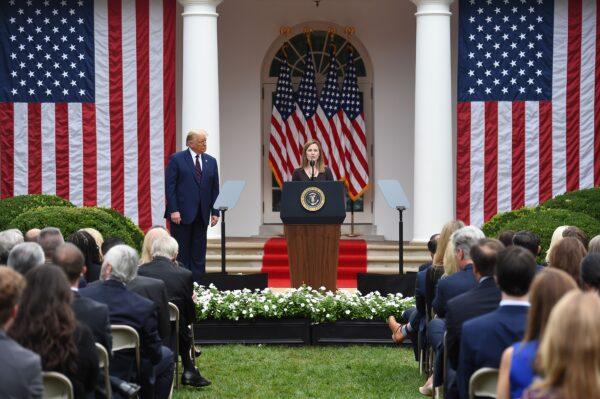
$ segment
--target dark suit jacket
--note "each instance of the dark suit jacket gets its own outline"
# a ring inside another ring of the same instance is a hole
[[[298,168],[293,171],[292,177],[292,181],[310,181],[310,176],[306,174],[303,168]],[[317,181],[333,181],[334,179],[333,175],[329,167],[325,167],[324,172],[318,173],[314,180]],[[316,171],[315,175],[318,172]]]
[[[85,275],[86,282],[89,283],[99,280],[100,276],[101,269],[101,265],[96,263],[91,263],[88,265],[86,265],[87,269],[87,271]]]
[[[426,305],[425,288],[426,276],[428,268],[425,268],[417,273],[416,279],[415,290],[415,300],[417,313],[413,322],[412,326],[413,330],[420,329],[421,321],[425,319],[426,315]]]
[[[127,288],[143,297],[152,301],[157,307],[158,332],[164,344],[168,343],[170,335],[170,321],[168,303],[168,295],[166,286],[164,282],[160,280],[139,275],[127,284]]]
[[[89,328],[83,324],[79,323],[74,334],[78,352],[76,372],[72,374],[66,370],[55,369],[51,371],[57,371],[63,373],[69,378],[73,385],[74,397],[79,398],[92,397],[99,380],[99,363],[93,335]]]
[[[167,258],[158,256],[154,258],[152,261],[140,266],[138,270],[138,275],[161,280],[165,283],[169,301],[174,303],[179,308],[181,325],[186,326],[195,321],[195,306],[192,299],[193,289],[193,281],[192,272],[175,264]]]
[[[420,272],[429,268],[432,264],[432,262],[427,262],[429,263],[425,263],[419,266],[418,271],[419,272]]]
[[[473,267],[470,263],[462,270],[451,275],[446,278],[440,279],[437,285],[436,294],[432,304],[434,312],[441,318],[445,318],[446,312],[447,302],[451,299],[475,287],[477,282],[473,273]]]
[[[81,296],[90,298],[107,305],[111,324],[124,324],[133,327],[140,336],[141,356],[155,365],[159,363],[162,357],[161,348],[161,342],[157,326],[156,305],[151,301],[131,291],[121,282],[109,279],[98,284],[93,284],[80,291]],[[124,380],[131,381],[135,363],[134,353],[114,353],[113,360],[110,366],[111,374]]]
[[[467,321],[463,324],[457,378],[458,389],[461,399],[468,399],[468,386],[471,375],[480,368],[485,367],[499,368],[502,352],[509,346],[516,342],[522,340],[526,326],[529,307],[508,305],[501,306],[494,311]]]
[[[77,320],[88,327],[94,336],[95,341],[104,346],[109,354],[110,355],[112,348],[112,339],[110,326],[109,311],[108,306],[104,304],[83,296],[76,291],[73,291],[73,298],[72,307]]]
[[[172,212],[180,212],[183,224],[191,224],[196,218],[199,211],[202,220],[207,227],[210,214],[219,216],[219,211],[212,208],[219,193],[219,184],[218,169],[216,159],[206,153],[201,154],[202,164],[202,177],[199,181],[196,177],[194,161],[188,149],[176,153],[171,156],[166,171],[165,185],[166,191],[166,201],[165,218],[169,220]]]
[[[482,281],[474,288],[448,301],[446,316],[446,328],[447,332],[445,349],[452,368],[456,370],[458,366],[462,326],[464,322],[497,309],[501,298],[501,293],[495,282],[493,276]]]
[[[42,398],[43,389],[41,359],[37,354],[21,346],[15,341],[8,337],[4,331],[0,329],[0,372],[0,397],[10,399]]]

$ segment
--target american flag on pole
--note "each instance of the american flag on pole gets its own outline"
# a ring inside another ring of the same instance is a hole
[[[293,122],[290,126],[293,132],[295,137],[298,137],[300,149],[309,140],[318,140],[317,131],[317,127],[315,117],[318,101],[316,84],[315,83],[315,74],[314,63],[312,53],[309,46],[306,54],[303,74],[300,83],[298,91],[296,94],[296,104],[295,111],[292,115]]]
[[[348,62],[346,66],[345,75],[342,90],[342,107],[343,113],[341,124],[345,144],[344,145],[346,175],[346,179],[348,187],[348,194],[352,200],[356,200],[364,193],[368,186],[369,182],[369,175],[365,120],[362,100],[358,85],[353,49],[350,49],[348,56]]]
[[[460,0],[457,126],[457,217],[468,223],[480,225],[498,213],[526,206],[534,206],[564,192],[598,186],[600,181],[600,50],[598,39],[600,11],[595,0],[539,0],[525,1],[491,0]]]
[[[322,91],[317,110],[316,119],[319,132],[319,139],[328,160],[328,165],[331,169],[335,179],[343,181],[346,177],[344,161],[344,139],[342,134],[341,123],[342,114],[341,103],[341,96],[338,84],[338,68],[334,53],[334,48],[330,45],[329,54],[329,61],[327,77]]]
[[[298,139],[294,131],[290,127],[293,122],[291,117],[295,109],[290,67],[286,59],[280,65],[271,118],[270,142],[269,151],[269,164],[280,187],[282,186],[283,182],[291,180],[293,170],[299,166],[300,162],[300,149]]]
[[[0,5],[0,191],[2,198],[24,194],[43,193],[56,194],[78,205],[98,205],[111,207],[130,217],[143,228],[164,223],[164,165],[175,144],[175,0],[4,0]]]

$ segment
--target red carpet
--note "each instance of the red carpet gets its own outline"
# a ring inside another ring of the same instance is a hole
[[[366,272],[367,266],[367,248],[366,241],[362,240],[340,240],[339,251],[337,284],[338,288],[355,288],[357,284],[356,279],[356,274],[360,272]],[[268,281],[270,287],[290,287],[289,263],[288,259],[286,241],[282,238],[271,238],[264,244],[264,253],[262,261],[262,272],[268,273]]]

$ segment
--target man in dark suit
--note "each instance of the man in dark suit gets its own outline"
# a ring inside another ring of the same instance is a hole
[[[191,356],[192,341],[189,325],[195,321],[195,306],[192,298],[193,292],[193,279],[190,271],[181,267],[177,264],[178,244],[174,238],[167,236],[156,239],[151,247],[152,261],[140,266],[138,270],[138,275],[160,279],[165,283],[170,301],[178,307],[180,316],[179,331],[179,350],[184,370],[182,377],[182,384],[200,387],[210,385],[210,381],[202,377],[192,361]]]
[[[53,257],[53,263],[63,269],[69,281],[73,295],[72,307],[77,320],[89,327],[93,334],[96,342],[104,346],[108,353],[110,354],[112,350],[112,340],[108,307],[106,305],[89,298],[81,296],[78,288],[80,277],[84,273],[85,261],[84,256],[76,245],[69,243],[65,243],[57,248]]]
[[[158,325],[158,331],[163,345],[169,347],[170,343],[171,330],[168,303],[169,301],[167,288],[165,284],[162,280],[141,275],[137,275],[127,284],[127,288],[133,292],[145,298],[150,300],[156,305]]]
[[[219,213],[213,206],[219,193],[219,179],[216,159],[205,153],[206,147],[207,133],[203,130],[191,130],[188,134],[186,140],[187,149],[172,155],[167,166],[165,179],[166,193],[166,201],[165,218],[171,221],[171,233],[179,244],[180,251],[177,259],[191,270],[195,281],[199,281],[200,276],[205,272],[206,242],[208,224],[213,227],[218,221]]]
[[[18,304],[25,286],[25,280],[19,273],[7,267],[0,267],[0,360],[0,398],[41,398],[43,391],[41,359],[39,355],[23,347],[7,336],[6,332],[12,324],[18,312]]]
[[[467,321],[463,323],[457,377],[457,385],[461,399],[468,399],[469,380],[474,372],[483,367],[489,367],[498,368],[503,351],[509,346],[522,339],[526,326],[529,304],[527,297],[530,285],[536,272],[536,264],[535,259],[529,251],[519,246],[513,246],[498,253],[496,273],[497,283],[503,293],[499,308],[491,312]]]
[[[454,380],[448,376],[453,376],[458,364],[462,326],[465,321],[490,312],[497,308],[501,298],[501,293],[494,279],[494,274],[498,253],[505,248],[501,242],[495,239],[483,239],[471,249],[471,255],[473,262],[473,272],[478,283],[476,287],[448,301],[446,316],[446,349],[449,364],[445,365],[453,371],[446,374],[449,380]],[[445,381],[447,388],[446,398],[455,398],[458,394],[454,381]]]
[[[139,380],[142,387],[141,394],[142,398],[168,398],[173,377],[174,365],[173,354],[171,350],[162,345],[157,326],[156,305],[151,301],[129,290],[126,285],[136,276],[139,259],[135,250],[125,245],[117,245],[107,252],[104,258],[101,273],[101,283],[91,285],[80,291],[81,296],[90,298],[107,305],[111,324],[123,324],[131,326],[138,332],[140,339],[140,349],[142,360]],[[132,352],[119,351],[114,354],[110,369],[112,374],[126,381],[131,381],[135,371],[135,358]]]

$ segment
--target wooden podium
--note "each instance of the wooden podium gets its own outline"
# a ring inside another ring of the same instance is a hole
[[[292,288],[305,284],[317,289],[322,286],[334,291],[336,290],[338,254],[341,225],[345,218],[344,195],[343,183],[339,182],[324,182],[310,181],[306,182],[285,182],[282,189],[281,218],[284,223],[284,229],[287,246]]]

